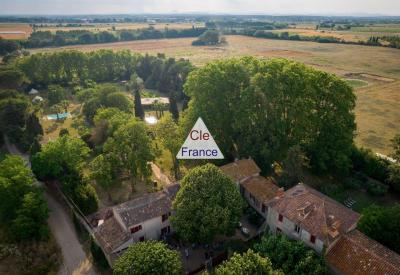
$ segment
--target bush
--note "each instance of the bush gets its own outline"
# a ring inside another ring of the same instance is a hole
[[[357,190],[361,188],[363,184],[363,180],[358,179],[360,178],[353,177],[349,177],[344,180],[344,186],[346,189],[350,189]]]
[[[90,246],[90,250],[95,261],[101,268],[105,269],[109,269],[110,267],[108,262],[103,252],[99,246],[97,245],[93,239],[91,239]]]
[[[385,185],[373,180],[368,180],[366,183],[366,189],[369,194],[375,196],[381,196],[385,195],[388,191],[388,186]]]
[[[94,213],[98,208],[98,198],[95,189],[89,184],[80,184],[75,188],[74,193],[74,200],[80,209],[85,215],[88,214]]]

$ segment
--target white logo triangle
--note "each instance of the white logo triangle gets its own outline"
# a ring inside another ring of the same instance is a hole
[[[176,157],[178,159],[223,159],[224,157],[212,136],[202,119],[199,117],[197,121],[193,127],[184,143],[180,149]]]

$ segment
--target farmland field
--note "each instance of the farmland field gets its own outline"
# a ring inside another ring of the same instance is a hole
[[[204,23],[100,23],[96,24],[83,24],[80,26],[67,26],[65,25],[59,26],[56,24],[43,24],[36,29],[39,31],[49,31],[54,32],[59,31],[82,30],[87,30],[95,32],[100,31],[114,31],[113,26],[117,30],[121,30],[125,29],[128,30],[132,30],[144,28],[153,27],[156,29],[162,29],[166,28],[173,29],[183,29],[192,28],[192,26],[197,27],[204,27]]]
[[[0,23],[0,37],[4,38],[5,39],[27,39],[31,33],[33,29],[28,25],[30,24],[16,23]]]
[[[228,44],[223,46],[201,47],[191,47],[192,38],[154,40],[122,42],[108,44],[78,45],[59,48],[36,49],[31,52],[53,51],[67,49],[75,49],[85,51],[90,51],[98,49],[110,49],[115,50],[128,49],[135,52],[152,54],[163,53],[169,56],[189,59],[195,64],[201,66],[211,60],[249,55],[267,58],[280,57],[300,61],[319,69],[330,72],[350,80],[359,79],[368,85],[360,85],[355,90],[357,97],[356,115],[358,127],[356,141],[360,145],[368,147],[379,153],[387,154],[391,152],[390,141],[396,133],[400,133],[400,50],[390,48],[337,44],[327,44],[297,41],[272,40],[240,36],[227,36]]]

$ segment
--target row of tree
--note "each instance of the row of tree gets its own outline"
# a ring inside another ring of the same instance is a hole
[[[121,41],[127,41],[153,39],[175,38],[192,37],[197,37],[207,30],[204,28],[196,28],[194,27],[186,29],[171,29],[167,28],[160,30],[150,27],[149,28],[130,30],[107,31],[93,32],[89,30],[56,31],[55,33],[48,31],[34,31],[27,40],[21,41],[19,43],[22,47],[29,48],[33,48],[53,46],[61,46],[79,44],[86,44],[107,43]]]
[[[18,59],[15,65],[26,77],[33,85],[40,86],[46,86],[50,84],[69,85],[80,85],[87,86],[91,82],[108,82],[124,80],[128,81],[135,72],[144,82],[145,87],[151,89],[156,89],[168,95],[172,95],[179,100],[184,98],[183,89],[183,85],[189,73],[193,70],[193,66],[189,61],[181,59],[167,58],[161,54],[156,56],[133,54],[127,50],[115,52],[108,50],[101,50],[88,53],[76,51],[67,51],[48,53],[40,53]]]

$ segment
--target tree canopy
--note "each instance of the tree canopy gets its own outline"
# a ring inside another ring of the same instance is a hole
[[[255,251],[259,253],[264,257],[268,257],[271,261],[274,269],[281,269],[286,274],[301,275],[299,274],[309,275],[318,275],[327,274],[327,269],[324,260],[313,250],[305,246],[301,241],[291,240],[282,234],[273,235],[266,233],[262,238],[260,242],[255,244],[254,247]]]
[[[42,190],[33,186],[34,176],[21,157],[15,156],[7,155],[5,159],[0,162],[0,222],[9,226],[10,235],[17,240],[23,240],[42,239],[47,237],[49,233],[47,225],[48,211],[47,204],[43,198]]]
[[[384,245],[396,252],[400,254],[400,205],[398,204],[391,207],[382,207],[373,205],[365,209],[364,210],[360,219],[357,226],[360,231],[361,231],[371,238],[374,239]]]
[[[306,152],[315,171],[324,172],[328,171],[345,172],[351,167],[349,156],[352,146],[355,127],[355,117],[353,112],[355,105],[355,97],[350,86],[334,75],[313,69],[297,62],[282,59],[262,60],[249,57],[238,59],[231,59],[212,62],[190,74],[184,88],[185,92],[191,99],[189,106],[183,113],[182,126],[188,132],[198,117],[202,117],[224,155],[231,157],[237,155],[254,157],[261,163],[271,164],[275,160],[283,160],[290,146],[299,145]]]
[[[154,241],[137,242],[130,246],[124,253],[115,263],[113,267],[113,274],[117,275],[136,274],[164,274],[179,275],[183,273],[183,269],[179,252],[169,249],[165,243]]]
[[[41,151],[32,157],[32,169],[37,176],[41,179],[52,178],[56,178],[60,179],[68,173],[80,171],[81,166],[85,161],[89,154],[90,150],[81,139],[67,135],[63,135],[55,140],[49,142],[42,147]]]
[[[260,275],[283,275],[283,272],[273,270],[271,262],[268,258],[263,257],[253,251],[254,250],[249,249],[248,251],[242,254],[234,253],[232,257],[228,260],[224,262],[215,269],[215,275],[228,275],[232,274],[239,275],[255,274]]]
[[[221,172],[219,168],[211,164],[206,165],[194,168],[185,176],[181,182],[181,187],[173,203],[173,209],[175,213],[171,218],[171,222],[180,237],[186,241],[206,243],[211,242],[217,234],[229,235],[233,233],[240,219],[244,205],[238,189],[234,182],[228,177]]]

